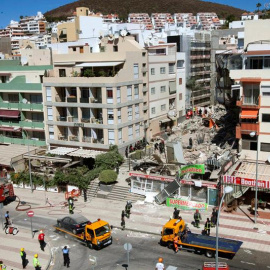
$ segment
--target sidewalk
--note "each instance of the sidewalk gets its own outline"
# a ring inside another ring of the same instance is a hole
[[[28,260],[27,269],[34,269],[33,262],[34,254],[39,254],[39,260],[43,270],[47,270],[47,265],[50,260],[51,255],[50,254],[50,247],[47,245],[44,252],[40,250],[40,247],[37,239],[37,235],[32,239],[30,230],[25,230],[27,229],[18,227],[19,231],[17,235],[6,234],[3,230],[0,230],[1,243],[0,246],[0,258],[7,267],[7,270],[12,270],[10,269],[17,270],[22,269],[22,264],[20,254],[22,248],[24,248],[27,255],[26,257]],[[15,206],[12,204],[8,206]]]
[[[263,215],[268,218],[259,218],[256,226],[259,230],[254,230],[255,224],[241,211],[239,210],[233,214],[229,213],[221,212],[219,231],[219,236],[243,241],[243,248],[265,251],[269,252],[270,237],[270,215]],[[174,209],[161,205],[147,204],[140,201],[132,205],[130,220],[126,218],[126,229],[129,229],[146,233],[150,233],[160,235],[163,226],[169,219],[172,215]],[[114,201],[97,198],[92,199],[90,202],[84,202],[83,197],[79,197],[77,202],[75,202],[75,212],[80,213],[93,221],[99,218],[107,220],[112,226],[120,227],[121,213],[125,206],[125,202],[119,201]],[[60,203],[64,201],[64,194],[47,193],[48,198],[54,205],[54,207],[44,208],[38,208],[44,205],[44,199],[40,200],[45,196],[43,191],[34,191],[33,195],[29,190],[23,189],[15,189],[15,194],[28,203],[32,204],[32,208],[35,212],[35,216],[45,216],[56,220],[57,218],[68,214],[68,209],[62,209]],[[181,210],[180,214],[185,221],[189,226],[192,232],[200,233],[204,226],[207,217],[211,217],[212,208],[205,212],[201,212],[202,220],[200,229],[195,228],[190,224],[193,220],[193,215],[194,211],[189,211]],[[211,228],[211,235],[215,237],[215,228]],[[7,207],[15,207],[15,204],[11,204]],[[260,214],[264,210],[259,210]],[[246,214],[249,211],[245,210]]]

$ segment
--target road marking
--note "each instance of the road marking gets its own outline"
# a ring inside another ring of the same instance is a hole
[[[270,266],[267,266],[267,268],[270,268]]]
[[[51,240],[56,241],[61,237],[55,237],[57,238],[55,238]]]
[[[54,237],[57,235],[50,235],[49,237],[53,238]]]
[[[255,263],[253,263],[241,261],[241,263],[249,264],[250,265],[254,265],[255,267]]]
[[[243,251],[249,254],[251,254],[253,253],[249,250],[245,250]]]

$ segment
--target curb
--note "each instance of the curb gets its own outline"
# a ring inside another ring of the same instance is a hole
[[[51,264],[53,256],[50,243],[48,241],[47,245],[48,244],[50,252],[50,259],[48,261],[47,265],[45,269],[48,270],[49,270],[49,269],[51,266]]]

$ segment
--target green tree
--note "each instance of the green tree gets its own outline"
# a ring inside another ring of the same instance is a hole
[[[100,173],[99,178],[100,182],[105,183],[103,184],[108,184],[115,183],[117,179],[117,175],[118,176],[116,172],[112,170],[104,170]]]
[[[229,23],[236,20],[236,19],[235,15],[231,14],[227,16],[226,19],[224,26],[227,28],[229,27]]]
[[[257,10],[258,13],[260,10],[261,5],[262,7],[261,3],[257,2],[259,3],[256,4]]]

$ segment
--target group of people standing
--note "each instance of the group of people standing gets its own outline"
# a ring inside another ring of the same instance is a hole
[[[127,159],[128,157],[128,155],[133,152],[137,150],[141,150],[145,148],[148,143],[147,142],[145,138],[141,139],[143,140],[137,141],[134,145],[134,147],[132,144],[126,147],[125,151],[125,155]]]
[[[210,235],[210,231],[211,227],[215,227],[217,222],[217,212],[216,208],[213,208],[211,218],[207,218],[207,219],[204,226],[204,231],[203,229],[202,234],[208,235],[208,236]],[[198,209],[197,209],[194,214],[194,227],[200,228],[200,221],[202,220],[201,215]]]
[[[160,154],[164,153],[165,149],[165,143],[162,139],[160,142],[156,142],[154,145],[154,147],[155,151],[159,151]]]

